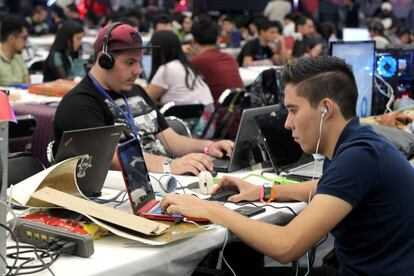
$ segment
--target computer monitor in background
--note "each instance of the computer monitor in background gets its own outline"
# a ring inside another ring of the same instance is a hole
[[[143,78],[148,81],[151,73],[152,65],[152,57],[151,53],[144,53],[142,57],[141,65],[142,69]]]
[[[367,28],[343,28],[343,40],[346,41],[363,41],[370,40],[370,37],[369,32]]]
[[[359,117],[366,117],[371,115],[372,109],[373,82],[375,66],[375,41],[336,41],[330,43],[330,54],[343,59],[352,66],[352,69],[355,76],[359,95],[357,102],[356,112]]]

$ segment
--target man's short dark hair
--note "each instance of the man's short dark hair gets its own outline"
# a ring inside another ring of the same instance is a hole
[[[5,17],[1,23],[0,28],[0,40],[1,42],[5,42],[10,35],[15,35],[20,34],[23,30],[23,28],[29,29],[27,22],[23,19],[19,17],[12,15],[10,15]]]
[[[194,22],[191,29],[191,32],[195,41],[201,45],[211,45],[216,44],[216,43],[218,36],[218,26],[215,22],[210,19],[201,19],[201,20]]]
[[[274,23],[267,19],[263,19],[263,20],[258,21],[256,27],[257,25],[257,28],[260,34],[261,31],[266,31],[271,28],[277,28],[277,25],[276,27]]]
[[[172,25],[172,17],[170,15],[163,13],[161,14],[160,14],[155,18],[153,24],[154,22],[154,26],[156,26],[158,24],[167,24],[171,23]]]
[[[341,112],[345,119],[349,119],[356,116],[356,106],[358,95],[357,85],[351,67],[342,59],[330,56],[320,56],[313,58],[305,58],[292,65],[288,65],[284,68],[283,79],[285,85],[290,84],[296,87],[297,95],[306,98],[312,107],[316,108],[323,98],[328,98],[334,101],[340,108]]]

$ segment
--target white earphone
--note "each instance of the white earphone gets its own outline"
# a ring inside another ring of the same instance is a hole
[[[322,106],[322,118],[324,118],[329,111],[328,107],[324,106],[323,108]]]

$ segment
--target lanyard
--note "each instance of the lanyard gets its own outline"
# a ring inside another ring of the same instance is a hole
[[[91,73],[90,71],[88,74],[91,79],[93,83],[100,93],[106,97],[110,102],[112,106],[120,112],[123,116],[126,122],[127,122],[131,129],[132,133],[135,137],[139,137],[138,134],[139,129],[136,125],[133,117],[131,108],[127,100],[127,97],[123,94],[122,94],[125,104],[127,108],[127,112],[123,111],[115,102],[108,93],[102,86],[94,77]]]

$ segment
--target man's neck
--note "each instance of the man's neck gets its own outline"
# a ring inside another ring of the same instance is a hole
[[[264,47],[265,46],[267,46],[267,41],[266,43],[265,39],[260,36],[259,35],[259,39],[258,37],[260,45]]]
[[[199,45],[198,50],[199,54],[201,54],[207,51],[212,49],[216,49],[216,46],[214,45]]]
[[[111,90],[108,85],[107,85],[105,81],[105,77],[102,71],[96,67],[97,66],[96,64],[91,68],[90,72],[97,82],[106,90]]]
[[[326,135],[325,136],[324,143],[326,146],[323,153],[329,160],[332,160],[334,153],[336,147],[340,137],[346,127],[351,120],[351,119],[346,120],[342,118],[342,119],[328,125],[324,126],[323,130],[325,130],[325,135],[322,131],[322,136]],[[326,131],[329,129],[329,132]]]
[[[9,59],[10,60],[14,57],[16,53],[12,47],[6,43],[2,43],[1,45],[1,49],[5,57]]]

